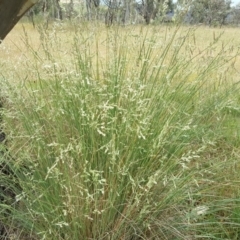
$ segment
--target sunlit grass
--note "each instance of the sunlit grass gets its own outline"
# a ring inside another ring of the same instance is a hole
[[[225,29],[229,34],[220,37],[222,29],[213,30],[204,28],[194,30],[184,27],[117,27],[107,28],[103,26],[56,24],[46,30],[40,26],[36,32],[30,25],[24,25],[24,32],[17,41],[11,42],[11,37],[18,33],[20,26],[9,36],[1,47],[1,51],[6,57],[6,62],[1,61],[2,95],[5,100],[4,122],[3,126],[8,138],[7,145],[12,157],[8,158],[8,164],[16,175],[14,179],[0,177],[5,182],[12,185],[16,196],[13,202],[3,202],[1,220],[11,234],[18,234],[22,240],[29,236],[33,239],[174,239],[238,239],[239,231],[239,174],[239,111],[238,74],[235,68],[239,64],[238,45],[239,38],[229,42],[229,35],[233,30]],[[206,41],[201,40],[202,33],[206,35]],[[15,60],[15,65],[10,64],[10,59]],[[2,157],[1,162],[6,163],[6,157]],[[16,181],[21,187],[16,187]]]
[[[173,27],[163,26],[152,26],[148,27],[139,25],[122,27],[106,28],[101,24],[92,25],[88,23],[80,24],[61,23],[57,22],[49,26],[49,28],[46,32],[43,24],[35,28],[30,24],[19,24],[8,36],[0,47],[1,59],[1,64],[4,64],[5,69],[10,71],[13,60],[18,73],[24,76],[28,75],[30,79],[35,77],[29,76],[29,72],[25,73],[25,61],[30,60],[36,61],[32,53],[34,52],[40,56],[41,62],[38,58],[37,66],[45,71],[51,63],[50,57],[54,58],[55,63],[63,63],[65,67],[72,67],[69,59],[72,49],[72,41],[77,35],[79,50],[82,52],[88,51],[88,57],[92,59],[97,58],[104,59],[113,51],[109,48],[115,41],[122,42],[121,47],[127,49],[131,52],[131,58],[142,57],[138,55],[140,47],[142,51],[150,45],[152,41],[145,41],[146,36],[154,35],[157,42],[154,47],[152,57],[159,58],[154,55],[159,53],[158,49],[164,49],[175,30]],[[211,58],[214,58],[221,50],[225,55],[230,57],[235,55],[238,50],[240,45],[240,41],[237,33],[239,30],[235,28],[220,29],[203,27],[196,28],[181,27],[181,30],[177,32],[174,44],[178,44],[188,33],[188,38],[186,39],[178,57],[187,58],[191,59],[193,55],[197,57],[193,60],[200,64],[208,64]],[[240,59],[238,55],[234,62],[235,71],[230,76],[236,80],[239,73],[235,72],[240,68]],[[230,69],[223,68],[214,74],[224,74],[224,70],[227,71]],[[169,50],[174,52],[174,46]],[[164,59],[167,61],[171,54]],[[94,67],[96,61],[92,61]],[[221,38],[217,41],[219,35]],[[51,48],[50,52],[47,48]],[[49,52],[48,56],[45,52]],[[132,61],[133,64],[137,63]],[[144,42],[144,45],[140,45]]]

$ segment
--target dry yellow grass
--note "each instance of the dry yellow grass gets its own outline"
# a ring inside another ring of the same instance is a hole
[[[30,23],[19,23],[7,37],[0,46],[0,52],[1,58],[0,63],[3,67],[5,76],[14,75],[13,79],[33,79],[36,72],[28,70],[35,68],[41,69],[48,72],[50,65],[50,58],[54,59],[61,72],[65,68],[70,69],[74,67],[72,62],[71,55],[74,54],[73,42],[78,45],[79,51],[83,53],[83,56],[91,58],[93,63],[103,65],[117,52],[121,52],[127,56],[129,63],[129,71],[136,70],[140,46],[143,41],[147,49],[145,38],[151,39],[153,35],[156,41],[152,56],[158,61],[158,54],[174,33],[175,27],[157,26],[139,26],[117,27],[107,28],[100,24],[88,24],[73,26],[66,23],[60,23],[52,24],[47,31],[34,29]],[[177,33],[174,42],[172,46],[181,44],[181,39],[188,33],[188,37],[181,51],[181,56],[185,59],[197,55],[194,61],[198,64],[208,64],[209,59],[216,57],[220,50],[224,49],[226,56],[233,57],[240,48],[240,40],[238,36],[240,29],[234,28],[227,28],[223,29],[204,27],[180,27]],[[226,72],[231,75],[231,80],[238,81],[240,72],[240,57],[238,56],[232,60],[231,71],[227,66],[219,70],[214,77],[217,79],[219,75],[225,75]],[[215,46],[208,50],[203,52],[203,50],[209,47],[221,34],[221,37]],[[168,57],[170,63],[171,60],[171,52],[175,51],[173,47]],[[190,77],[194,78],[197,72],[193,72]],[[148,44],[152,44],[150,40]]]

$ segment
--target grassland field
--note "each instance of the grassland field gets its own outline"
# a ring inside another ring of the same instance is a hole
[[[0,227],[6,239],[119,240],[151,240],[240,239],[240,147],[240,47],[239,28],[212,28],[201,26],[122,26],[107,27],[97,23],[59,23],[52,23],[47,29],[41,23],[35,28],[29,23],[19,23],[0,45],[0,94],[4,107],[1,111],[3,121],[0,125],[8,137],[1,145],[0,165],[10,167],[12,175],[1,174],[0,181],[4,188],[9,185],[9,190],[1,192]]]
[[[175,30],[170,26],[143,26],[139,25],[122,27],[108,28],[101,24],[90,24],[76,25],[56,23],[52,25],[47,33],[49,38],[49,44],[51,48],[53,56],[57,60],[62,61],[66,64],[68,61],[72,46],[72,42],[76,33],[81,35],[82,41],[88,44],[89,57],[97,56],[104,60],[107,56],[107,51],[106,44],[109,34],[115,32],[114,40],[126,44],[121,47],[125,47],[130,51],[132,56],[136,55],[140,42],[147,36],[152,37],[153,34],[158,44],[157,48],[163,47],[162,43],[168,39]],[[215,57],[219,50],[224,47],[224,50],[228,56],[234,56],[239,49],[240,41],[238,37],[239,28],[211,28],[202,26],[198,27],[192,27],[182,26],[176,35],[176,40],[189,34],[188,38],[185,42],[181,51],[182,57],[188,57],[202,52],[196,60],[204,61],[205,58],[211,58]],[[4,42],[0,49],[2,58],[5,65],[11,68],[13,60],[16,66],[21,67],[21,62],[27,58],[31,59],[31,53],[29,47],[34,51],[41,53],[42,38],[44,34],[33,27],[31,23],[25,23],[17,25]],[[239,55],[234,60],[235,73],[231,77],[238,81],[238,70],[240,67]],[[222,36],[216,45],[206,51],[203,50],[207,48],[221,35]],[[86,50],[85,44],[79,42],[79,46],[82,50]],[[43,69],[45,62],[47,66],[47,61],[41,61]],[[24,72],[24,67],[19,72]]]

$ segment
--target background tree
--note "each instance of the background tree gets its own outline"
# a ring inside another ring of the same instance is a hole
[[[119,8],[121,4],[121,0],[120,1],[114,0],[104,0],[104,3],[108,6],[107,11],[105,15],[105,25],[108,26],[112,25],[114,21],[117,22],[118,22],[117,16],[119,9]]]
[[[146,24],[149,24],[151,20],[151,19],[155,19],[158,15],[162,17],[166,15],[169,12],[173,11],[173,7],[174,5],[172,0],[143,0],[144,10],[144,18],[146,22]]]
[[[71,18],[74,13],[74,1],[73,0],[69,0],[69,2],[66,9],[67,16],[70,20]]]
[[[31,9],[31,12],[35,15],[42,13],[43,14],[47,15],[51,18],[53,18],[62,20],[63,18],[63,12],[60,4],[60,0],[39,0],[37,4]]]
[[[100,0],[86,0],[86,1],[87,17],[89,21],[93,19],[93,18],[98,19],[98,15],[100,3]]]
[[[131,0],[123,0],[122,3],[123,4],[121,14],[122,19],[121,20],[123,24],[126,24],[130,22],[131,15],[134,13],[132,13],[133,3],[135,1]]]
[[[232,13],[230,17],[232,19],[228,19],[231,21],[229,22],[235,25],[239,25],[240,23],[240,3],[238,4],[233,8]]]
[[[196,24],[197,23],[202,23],[210,26],[214,25],[223,25],[228,15],[231,11],[231,1],[229,0],[193,0],[191,4],[189,10],[188,15],[190,23]]]

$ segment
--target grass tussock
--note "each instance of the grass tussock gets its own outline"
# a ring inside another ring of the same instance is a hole
[[[6,99],[2,126],[8,137],[4,143],[1,158],[1,164],[7,164],[12,173],[10,178],[2,174],[0,178],[5,186],[12,186],[13,198],[7,198],[7,194],[2,196],[0,222],[15,239],[87,239],[105,240],[172,239],[238,239],[240,226],[240,199],[238,187],[239,153],[239,85],[235,76],[235,64],[239,56],[236,47],[221,42],[221,36],[216,34],[206,47],[197,46],[195,29],[167,28],[137,29],[116,27],[105,29],[101,27],[90,30],[88,26],[73,26],[69,37],[62,38],[62,32],[56,29],[45,30],[39,26],[39,45],[33,46],[26,30],[23,40],[25,50],[22,54],[20,64],[10,73],[1,68],[2,94]],[[11,78],[11,74],[19,77],[18,79]]]

